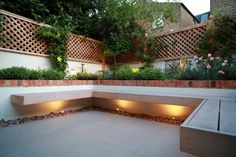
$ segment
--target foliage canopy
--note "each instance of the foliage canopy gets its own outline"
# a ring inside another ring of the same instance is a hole
[[[205,33],[202,39],[197,43],[196,50],[198,54],[198,55],[202,56],[206,58],[208,53],[214,54],[212,55],[215,56],[219,56],[223,58],[230,57],[231,53],[235,53],[236,47],[236,14],[232,15],[226,15],[224,16],[220,15],[213,18],[212,25]]]

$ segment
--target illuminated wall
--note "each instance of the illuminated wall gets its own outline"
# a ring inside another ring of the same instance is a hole
[[[182,106],[178,105],[170,104],[161,104],[147,103],[132,101],[121,100],[109,99],[93,98],[93,101],[94,105],[115,110],[118,109],[122,111],[126,111],[128,112],[135,113],[148,114],[154,116],[168,117],[169,118],[183,120],[187,118],[189,114],[193,111],[195,107]]]

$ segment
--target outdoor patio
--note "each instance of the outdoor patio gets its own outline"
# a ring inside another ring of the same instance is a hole
[[[146,120],[107,113],[95,111],[89,111],[71,115],[39,121],[32,122],[0,129],[0,156],[5,157],[52,157],[52,156],[63,157],[67,156],[72,157],[107,157],[176,157],[189,157],[194,156],[180,151],[179,146],[179,126],[162,123]]]
[[[0,157],[192,157],[236,157],[236,43],[236,7],[231,0],[202,0],[196,1],[182,0],[178,1],[156,0],[111,0],[101,1],[93,0],[55,1],[35,0],[14,1],[2,0],[0,12]]]

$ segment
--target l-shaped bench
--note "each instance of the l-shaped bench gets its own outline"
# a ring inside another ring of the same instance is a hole
[[[221,99],[207,98],[203,99],[197,98],[191,98],[186,97],[156,94],[144,93],[142,94],[133,92],[100,90],[73,90],[75,91],[52,92],[44,93],[40,93],[18,94],[11,95],[11,100],[13,104],[20,105],[28,105],[48,102],[60,100],[70,100],[77,99],[90,98],[94,97],[97,98],[118,99],[136,101],[140,101],[150,103],[154,103],[158,101],[158,103],[171,103],[178,104],[180,101],[179,105],[188,106],[197,102],[199,104],[195,110],[191,114],[180,127],[180,148],[182,151],[201,156],[212,157],[236,157],[236,99]]]

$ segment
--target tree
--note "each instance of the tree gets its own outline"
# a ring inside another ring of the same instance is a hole
[[[207,58],[208,53],[211,53],[215,58],[215,56],[219,56],[223,58],[226,58],[231,56],[231,54],[235,53],[236,45],[236,29],[235,31],[236,25],[236,14],[231,14],[233,15],[220,15],[213,18],[212,25],[205,33],[201,39],[200,39],[196,45],[196,51],[199,55],[204,57]]]
[[[104,54],[108,56],[113,56],[115,61],[113,62],[116,63],[116,59],[115,59],[117,55],[123,55],[129,52],[132,47],[133,41],[138,40],[145,40],[145,30],[137,23],[141,20],[145,20],[148,22],[152,22],[161,16],[163,16],[167,19],[173,20],[174,15],[173,14],[173,5],[171,4],[162,5],[158,5],[158,3],[150,1],[140,0],[104,0],[103,2],[105,7],[102,11],[98,13],[102,19],[98,23],[98,30],[100,30],[100,36],[102,37],[104,45]]]

